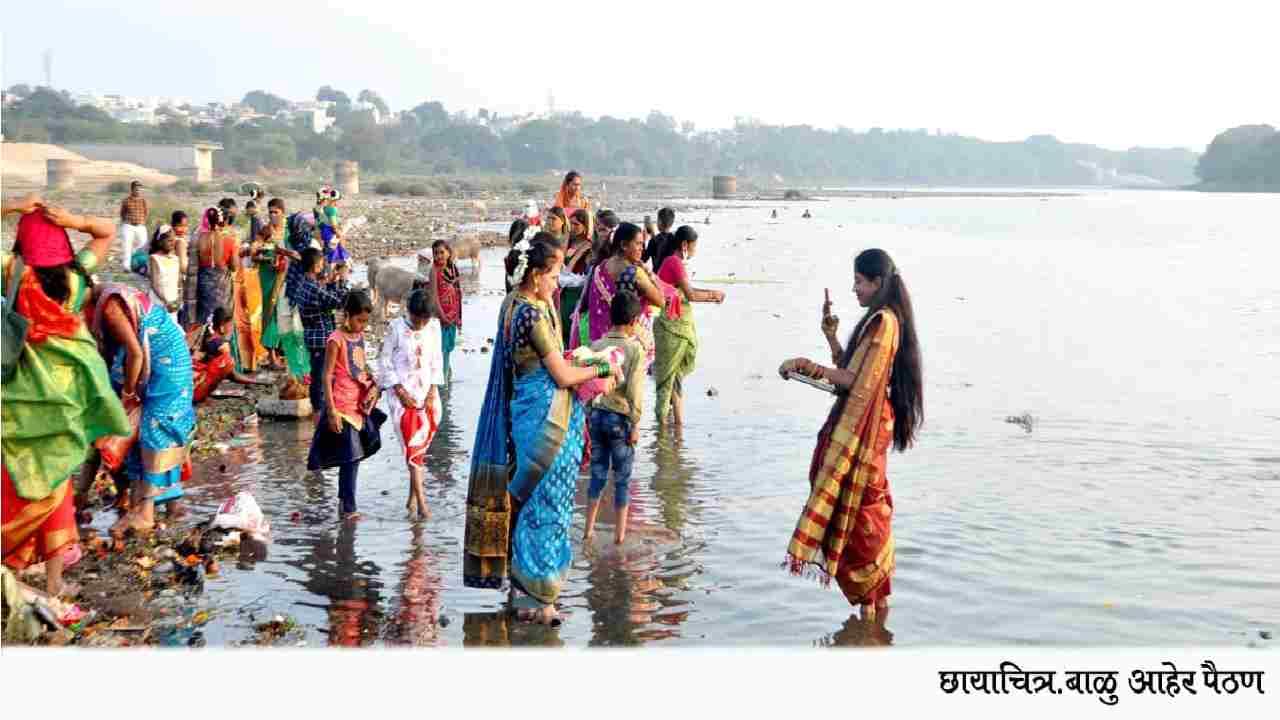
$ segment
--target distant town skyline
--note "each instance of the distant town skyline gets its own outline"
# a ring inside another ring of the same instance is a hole
[[[1260,90],[1271,85],[1271,28],[1254,5],[1233,11],[1233,0],[1217,2],[1212,12],[1162,3],[1077,1],[1068,6],[1003,2],[860,5],[794,2],[766,13],[717,5],[654,0],[645,4],[594,2],[551,33],[542,15],[519,3],[404,5],[377,0],[345,5],[319,0],[224,8],[142,0],[125,5],[98,1],[48,0],[11,7],[7,27],[57,27],[57,32],[5,33],[2,85],[43,83],[47,50],[52,50],[52,85],[72,91],[231,102],[258,88],[294,101],[311,99],[326,83],[355,97],[364,88],[375,90],[397,111],[436,99],[450,111],[488,109],[504,115],[545,112],[552,95],[557,110],[640,119],[654,109],[703,129],[730,127],[738,116],[774,125],[937,130],[991,140],[1021,140],[1039,134],[1116,149],[1138,146],[1204,148],[1216,133],[1238,124],[1280,123],[1280,96]]]

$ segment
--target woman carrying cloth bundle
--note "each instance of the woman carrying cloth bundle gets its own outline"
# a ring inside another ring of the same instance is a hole
[[[21,212],[14,254],[2,254],[4,298],[28,323],[24,342],[12,346],[6,318],[5,346],[20,348],[10,377],[3,384],[2,402],[3,496],[1,500],[3,563],[15,569],[46,561],[47,590],[52,594],[62,593],[63,554],[78,542],[71,475],[84,461],[92,442],[105,436],[127,436],[131,429],[122,404],[111,388],[106,367],[80,314],[92,284],[88,274],[105,257],[116,231],[108,219],[83,217],[47,205],[36,195],[3,205],[3,215]],[[66,229],[87,233],[94,238],[78,253],[73,252]]]
[[[779,369],[784,378],[796,373],[833,384],[839,395],[819,435],[810,465],[810,494],[788,547],[787,564],[792,574],[803,574],[806,565],[814,565],[825,585],[834,577],[850,603],[859,606],[864,621],[887,612],[895,555],[891,524],[893,505],[886,474],[887,451],[891,443],[901,452],[912,444],[923,416],[921,359],[909,293],[890,256],[881,249],[864,250],[855,260],[854,291],[860,305],[868,309],[843,348],[836,337],[838,319],[831,315],[829,295],[823,306],[822,328],[837,367],[828,369],[802,357],[785,361]]]
[[[554,607],[572,559],[569,531],[578,471],[583,451],[583,408],[570,389],[593,378],[611,376],[610,366],[577,368],[564,359],[558,317],[551,303],[563,260],[563,250],[545,241],[534,241],[528,250],[513,249],[510,258],[515,289],[501,307],[488,385],[478,427],[468,491],[463,570],[465,586],[500,589],[509,573],[513,588],[527,595],[513,602],[522,618],[556,626],[561,623]]]

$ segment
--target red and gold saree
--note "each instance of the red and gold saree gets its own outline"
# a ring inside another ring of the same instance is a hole
[[[890,309],[878,311],[867,324],[845,369],[856,373],[856,383],[845,396],[837,400],[819,436],[811,462],[810,475],[811,492],[787,549],[787,564],[793,574],[802,574],[807,564],[815,566],[825,585],[833,576],[851,604],[873,604],[891,594],[890,578],[894,569],[894,542],[891,530],[892,502],[886,474],[887,451],[893,440],[894,413],[888,397],[888,383],[899,340],[899,320]]]

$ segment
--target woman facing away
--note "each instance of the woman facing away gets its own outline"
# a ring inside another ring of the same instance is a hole
[[[657,385],[656,408],[659,427],[665,425],[670,411],[674,425],[680,427],[683,421],[683,403],[682,380],[693,371],[696,360],[698,341],[691,304],[697,302],[723,303],[725,296],[722,291],[692,288],[685,264],[696,253],[698,234],[688,225],[680,227],[654,261],[660,268],[658,275],[659,279],[675,287],[680,295],[679,313],[673,308],[655,319],[653,328],[655,352],[653,374]]]
[[[508,295],[500,310],[488,385],[479,420],[468,489],[463,571],[465,586],[500,589],[509,573],[513,589],[524,594],[513,602],[521,618],[558,626],[560,621],[555,606],[572,559],[569,532],[577,477],[583,450],[583,408],[570,388],[597,377],[609,377],[610,367],[574,367],[564,358],[558,318],[551,304],[563,260],[563,250],[548,242],[535,240],[528,250],[512,249],[509,259],[517,289]],[[514,475],[508,469],[514,459]]]
[[[778,370],[785,377],[792,372],[827,381],[837,387],[837,398],[819,436],[810,465],[810,495],[787,548],[787,563],[792,574],[802,574],[806,565],[815,566],[825,585],[833,576],[851,604],[859,606],[864,620],[887,612],[895,555],[891,524],[893,505],[886,474],[887,453],[890,443],[901,452],[912,445],[923,418],[923,390],[921,358],[909,292],[890,256],[881,249],[869,249],[855,257],[853,290],[860,305],[868,309],[843,347],[837,338],[838,319],[831,314],[829,296],[823,306],[822,330],[830,346],[835,367],[827,368],[802,357],[785,361]]]
[[[160,224],[152,238],[149,250],[148,271],[151,298],[153,302],[164,307],[176,324],[181,303],[180,287],[181,273],[181,262],[175,250],[176,246],[172,226]]]
[[[79,216],[46,204],[37,194],[3,204],[2,214],[21,213],[13,254],[0,252],[4,297],[30,323],[13,375],[3,383],[0,441],[3,479],[0,506],[3,563],[17,570],[46,561],[47,591],[55,596],[63,591],[63,554],[78,544],[71,474],[81,465],[94,441],[105,436],[127,436],[131,429],[126,413],[110,384],[107,369],[80,314],[93,283],[88,274],[105,258],[116,233],[112,220]],[[92,239],[77,253],[72,250],[67,229],[92,235]]]
[[[122,284],[110,284],[96,287],[93,294],[92,329],[103,357],[109,363],[112,385],[120,393],[125,409],[140,407],[139,434],[126,460],[131,502],[129,512],[111,528],[119,536],[127,531],[148,534],[155,528],[154,506],[168,503],[168,516],[176,519],[186,514],[179,500],[184,494],[181,481],[195,427],[192,363],[184,332],[161,306],[152,302],[148,294]]]
[[[207,208],[204,216],[208,229],[202,232],[197,239],[198,259],[196,316],[188,319],[194,324],[205,324],[216,307],[231,305],[231,281],[239,246],[233,230],[228,226],[226,216],[220,207]]]
[[[384,336],[381,352],[381,370],[380,385],[389,411],[388,415],[400,438],[410,476],[410,490],[406,508],[411,517],[424,519],[430,515],[423,490],[427,452],[442,419],[442,408],[438,388],[445,381],[444,358],[442,351],[440,312],[427,289],[411,291],[406,303],[407,315],[393,319]]]
[[[270,224],[260,223],[258,233],[252,240],[241,245],[239,253],[240,257],[235,270],[233,312],[235,319],[234,339],[232,347],[238,371],[252,374],[257,371],[259,363],[266,360],[267,352],[262,343],[263,311],[263,297],[258,269],[258,261],[262,251],[272,245],[274,229]]]
[[[454,254],[451,246],[446,240],[437,240],[432,244],[433,262],[433,285],[436,295],[441,331],[444,372],[446,378],[451,379],[450,359],[462,326],[462,311],[463,295],[459,272],[454,260]]]

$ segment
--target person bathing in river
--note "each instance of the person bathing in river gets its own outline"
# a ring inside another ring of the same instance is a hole
[[[410,490],[406,508],[411,517],[424,519],[430,515],[423,488],[427,452],[442,419],[442,407],[438,389],[445,381],[444,357],[442,350],[440,311],[429,289],[418,289],[411,292],[406,303],[407,315],[393,319],[385,334],[380,355],[381,372],[380,385],[386,400],[389,417],[399,436],[409,470]]]
[[[574,367],[564,358],[557,316],[551,304],[563,260],[563,250],[548,242],[534,240],[528,249],[514,248],[507,258],[516,290],[508,295],[500,309],[488,385],[479,418],[468,488],[463,570],[465,587],[500,589],[509,574],[513,586],[527,596],[513,602],[521,618],[559,626],[560,622],[555,606],[573,558],[569,536],[575,488],[583,450],[583,408],[571,388],[597,377],[612,377],[612,366]]]
[[[645,350],[636,338],[643,306],[634,292],[622,291],[614,296],[610,308],[612,327],[609,333],[591,345],[592,351],[607,351],[616,347],[624,349],[622,374],[612,391],[595,399],[590,412],[589,427],[592,451],[590,484],[588,490],[589,503],[585,522],[584,545],[591,539],[601,500],[611,466],[614,473],[614,505],[617,515],[614,537],[615,545],[624,543],[627,526],[630,481],[643,410],[643,396],[645,388]]]
[[[445,377],[451,379],[450,359],[462,327],[462,313],[463,295],[459,272],[454,260],[454,254],[451,246],[446,240],[436,240],[432,246],[434,269],[433,285],[435,289],[441,328],[442,348]]]
[[[656,409],[659,427],[667,425],[669,412],[674,426],[679,427],[683,425],[683,379],[693,371],[696,359],[698,342],[691,303],[702,302],[723,303],[725,296],[722,291],[692,288],[685,263],[696,254],[698,235],[692,227],[686,225],[679,228],[659,257],[655,258],[655,264],[660,264],[659,279],[677,289],[680,296],[680,304],[654,319],[655,360],[652,372],[657,384]]]
[[[834,577],[850,603],[859,607],[865,621],[887,611],[895,560],[891,521],[893,505],[886,473],[887,452],[890,445],[902,452],[912,445],[923,418],[923,384],[920,352],[911,302],[905,282],[889,255],[878,248],[859,253],[854,262],[854,292],[860,305],[868,309],[842,347],[837,337],[838,319],[832,315],[829,294],[823,306],[822,329],[831,350],[832,368],[801,357],[785,361],[778,370],[785,377],[792,372],[829,382],[837,388],[837,398],[818,438],[809,469],[810,493],[787,549],[787,563],[792,574],[802,574],[808,564],[815,567],[825,583]]]
[[[368,370],[363,334],[373,309],[372,301],[366,291],[356,290],[347,294],[343,304],[344,323],[326,339],[324,354],[324,364],[320,379],[324,400],[313,438],[308,459],[308,470],[314,471],[339,467],[340,516],[344,522],[360,520],[355,497],[359,463],[375,454],[380,448],[380,428],[387,415],[375,406],[379,396],[378,387]]]
[[[271,381],[254,379],[236,371],[230,343],[234,319],[231,312],[222,306],[214,310],[211,322],[204,328],[192,357],[193,391],[193,404],[203,403],[217,388],[222,381],[229,379],[241,384],[271,386]]]

